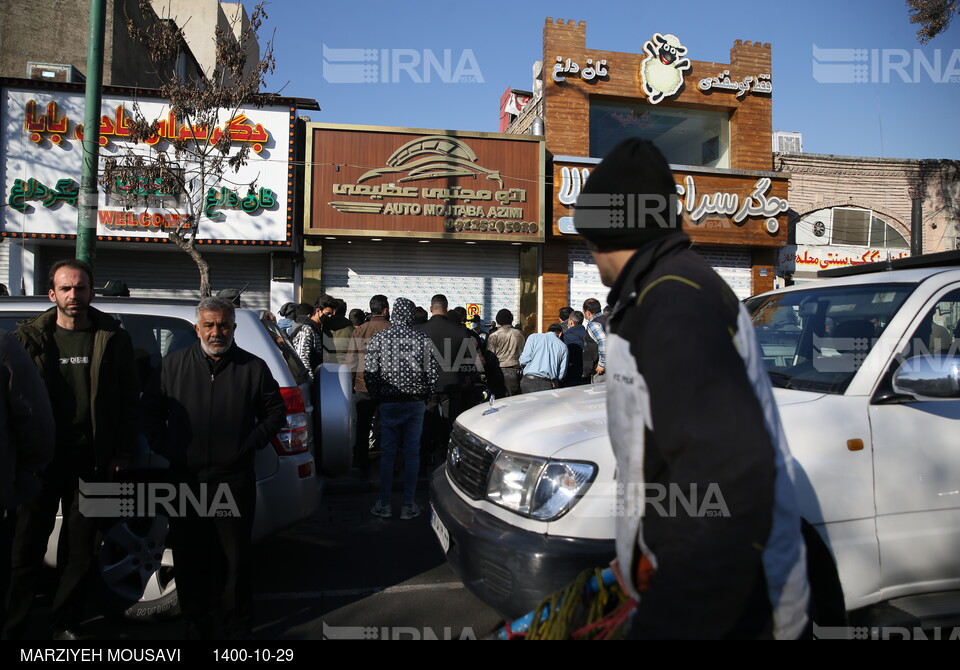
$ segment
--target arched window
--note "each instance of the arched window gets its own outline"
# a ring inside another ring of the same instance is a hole
[[[848,207],[834,207],[821,209],[806,215],[798,222],[796,230],[796,243],[801,244],[824,245],[844,245],[885,249],[909,249],[909,242],[896,228],[875,214],[872,210]]]

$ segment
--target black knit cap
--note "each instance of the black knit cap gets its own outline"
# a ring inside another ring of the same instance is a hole
[[[574,221],[577,232],[596,246],[607,249],[634,249],[662,236],[681,230],[681,218],[677,213],[677,193],[673,174],[664,156],[651,142],[638,138],[629,138],[618,144],[592,172],[583,187],[577,200]]]

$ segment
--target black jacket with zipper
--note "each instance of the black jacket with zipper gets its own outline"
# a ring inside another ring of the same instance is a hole
[[[213,481],[222,477],[252,472],[256,450],[266,446],[284,425],[286,417],[285,405],[277,384],[264,361],[234,344],[217,362],[204,355],[198,340],[194,345],[168,355],[163,361],[159,378],[145,398],[147,412],[153,419],[150,423],[151,443],[155,450],[167,457],[175,469],[192,473],[201,481]]]

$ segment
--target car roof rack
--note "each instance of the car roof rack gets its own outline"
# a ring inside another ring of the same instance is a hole
[[[909,269],[960,266],[960,249],[942,252],[934,253],[858,265],[821,270],[817,272],[817,278],[833,278],[887,271]]]

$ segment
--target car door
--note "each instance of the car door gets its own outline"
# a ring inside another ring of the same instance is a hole
[[[960,355],[960,340],[955,335],[960,317],[960,286],[954,284],[939,291],[924,307],[909,329],[910,336],[901,343],[869,410],[875,463],[875,494],[882,583],[885,597],[896,597],[905,593],[960,588],[960,475],[960,399],[914,401],[897,398],[884,402],[879,399],[891,396],[890,377],[906,356]]]

